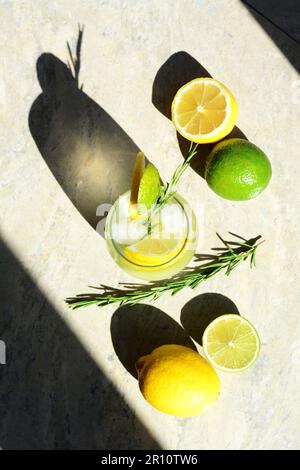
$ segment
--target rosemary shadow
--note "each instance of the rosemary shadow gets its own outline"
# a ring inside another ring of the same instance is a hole
[[[169,119],[171,119],[171,104],[179,88],[193,79],[201,77],[212,77],[205,67],[184,50],[173,54],[167,60],[160,68],[157,73],[154,80],[152,90],[152,102],[159,111]],[[215,144],[200,144],[197,149],[197,155],[191,162],[191,167],[204,179],[206,160],[212,149]],[[183,158],[186,158],[190,145],[189,141],[177,133],[178,142]],[[226,138],[240,138],[248,140],[245,134],[236,126]]]

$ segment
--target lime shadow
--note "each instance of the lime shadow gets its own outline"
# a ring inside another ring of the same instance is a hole
[[[202,336],[207,326],[218,317],[225,314],[239,314],[238,308],[232,300],[222,294],[216,293],[204,293],[193,298],[183,306],[181,313],[181,322],[188,335],[192,337],[198,344],[202,345]]]

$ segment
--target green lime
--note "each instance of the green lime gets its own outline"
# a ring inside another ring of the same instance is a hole
[[[256,360],[259,354],[260,348],[260,339],[253,325],[246,319],[238,314],[226,314],[218,317],[210,323],[203,334],[202,343],[205,354],[210,363],[216,368],[226,372],[240,372],[249,368]]]
[[[149,163],[146,167],[140,182],[138,193],[138,197],[137,201],[138,205],[144,205],[149,210],[156,202],[160,194],[161,185],[160,184],[160,177],[159,173],[157,169],[153,164]]]
[[[132,220],[137,219],[140,215],[138,208],[138,206],[142,206],[150,209],[156,202],[160,194],[161,189],[159,172],[154,165],[150,163],[145,167],[145,156],[143,152],[138,152],[136,156],[132,177],[129,211],[130,217]]]
[[[227,139],[215,145],[207,160],[205,176],[207,182],[210,188],[217,194],[225,199],[234,200],[249,200],[259,195],[267,186],[270,180],[272,174],[272,170],[270,162],[267,156],[255,145],[246,140],[240,139]]]

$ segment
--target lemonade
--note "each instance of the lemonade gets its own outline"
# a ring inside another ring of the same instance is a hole
[[[109,212],[105,228],[105,237],[109,252],[119,267],[137,278],[148,280],[159,280],[173,276],[185,267],[189,263],[193,256],[196,248],[197,236],[196,218],[191,208],[182,196],[176,193],[163,208],[155,213],[155,208],[151,220],[150,230],[147,211],[135,220],[130,217],[130,190],[128,192],[120,196]]]

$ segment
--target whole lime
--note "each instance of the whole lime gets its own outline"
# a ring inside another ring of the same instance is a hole
[[[246,140],[234,138],[222,141],[215,145],[207,159],[205,175],[206,180],[210,188],[217,194],[225,199],[234,200],[249,200],[259,195],[267,186],[270,180],[272,174],[272,170],[270,162],[268,158],[257,146]]]

